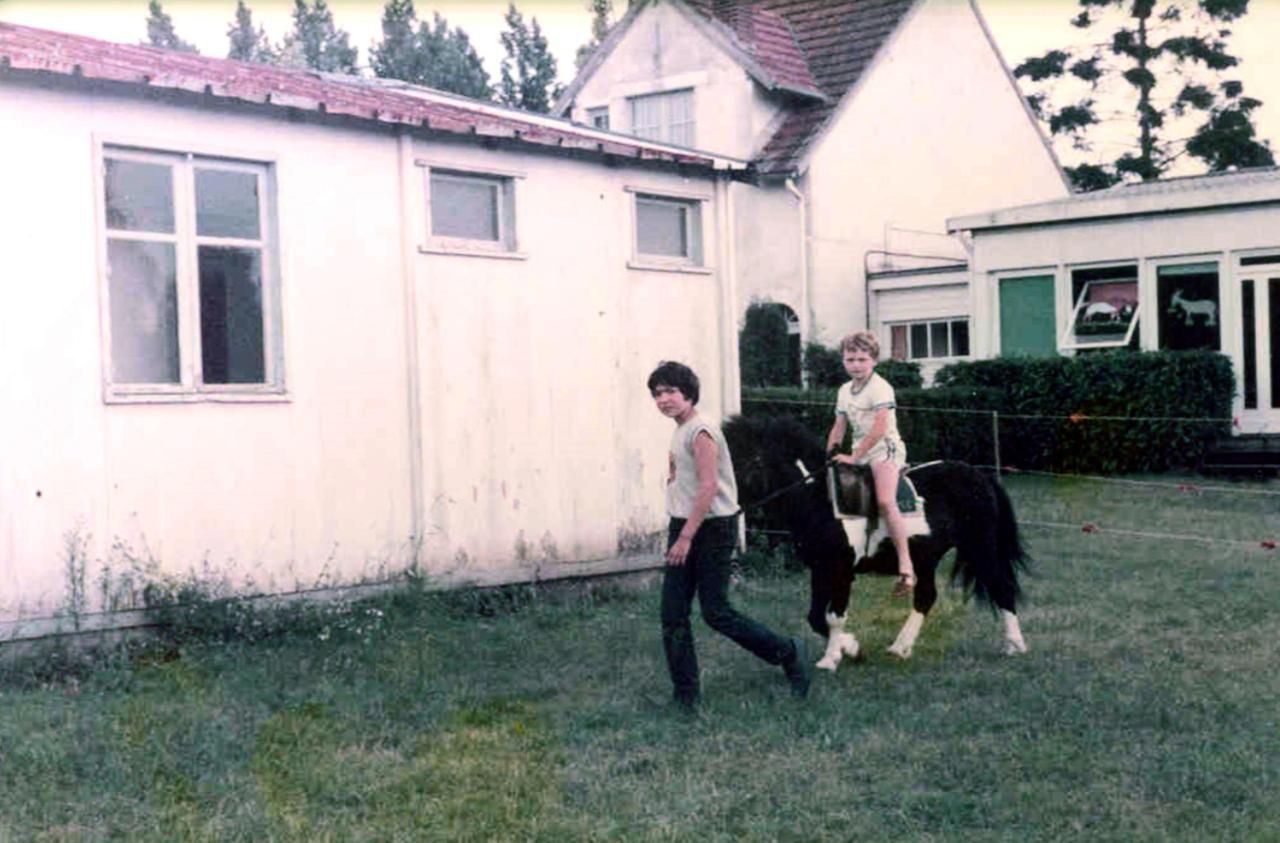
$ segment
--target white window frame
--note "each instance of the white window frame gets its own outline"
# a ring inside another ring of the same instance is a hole
[[[594,128],[606,131],[610,129],[610,110],[608,105],[586,108],[586,121],[588,125]]]
[[[703,206],[709,199],[705,196],[675,193],[668,191],[628,187],[627,191],[631,194],[631,244],[632,258],[628,265],[632,269],[650,269],[707,274],[711,272],[705,261],[706,247]],[[639,207],[645,204],[675,206],[685,210],[685,239],[689,247],[686,254],[680,256],[645,253],[640,251]]]
[[[627,98],[628,116],[631,134],[653,141],[688,147],[695,147],[697,130],[695,89],[691,87],[679,88],[634,95]],[[654,103],[657,108],[657,124],[638,126],[636,121],[637,105],[643,102]],[[677,99],[688,97],[688,119],[676,122],[673,116],[673,104]],[[677,128],[681,129],[687,136],[677,137]]]
[[[895,327],[905,328],[907,340],[906,357],[902,358],[903,362],[924,361],[932,362],[971,359],[973,355],[973,328],[972,321],[966,314],[924,319],[895,321],[886,323],[889,333],[889,350],[892,357],[892,332]],[[954,326],[957,322],[965,323],[968,335],[968,353],[964,355],[949,353],[945,355],[933,355],[933,325],[944,323],[947,327],[948,353],[955,347]],[[912,327],[925,326],[927,333],[928,353],[922,356],[912,356],[913,341],[912,336]]]
[[[523,173],[419,160],[415,164],[422,168],[423,204],[423,241],[419,246],[419,253],[457,255],[515,259],[526,259],[526,255],[519,250],[519,239],[516,183],[525,177]],[[498,235],[497,240],[440,235],[434,233],[431,207],[433,178],[452,180],[490,185],[496,188]]]
[[[1059,349],[1076,351],[1128,347],[1139,324],[1143,310],[1143,300],[1147,297],[1142,280],[1142,260],[1134,259],[1095,264],[1081,264],[1067,265],[1064,269],[1066,293],[1072,306],[1058,340]],[[1138,298],[1123,337],[1119,339],[1096,341],[1081,340],[1076,334],[1077,322],[1087,308],[1093,304],[1087,298],[1091,284],[1120,283],[1119,279],[1086,281],[1078,296],[1071,298],[1075,280],[1074,273],[1081,270],[1106,269],[1131,266],[1134,270],[1133,284]]]
[[[225,401],[287,401],[284,379],[282,326],[275,202],[275,168],[271,160],[258,161],[206,151],[181,151],[101,139],[94,144],[95,210],[97,229],[103,393],[105,403],[135,403]],[[174,243],[177,328],[178,383],[117,382],[114,375],[109,252],[108,244],[111,240]],[[262,383],[205,383],[203,377],[198,251],[201,246],[222,246],[260,250],[263,374]],[[112,229],[107,226],[106,171],[108,159],[169,166],[172,174],[174,232],[166,233]],[[200,168],[249,173],[257,178],[259,238],[200,235],[196,232],[195,170]]]

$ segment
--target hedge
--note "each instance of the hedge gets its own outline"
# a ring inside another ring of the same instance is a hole
[[[931,389],[897,388],[898,422],[912,464],[940,458],[958,459],[977,465],[995,464],[995,429],[998,425],[1000,464],[1004,467],[1054,471],[1107,473],[1156,471],[1195,466],[1216,438],[1228,434],[1234,383],[1229,358],[1213,352],[1142,352],[1116,351],[1069,358],[1002,358],[953,364],[940,370]],[[835,389],[808,390],[777,388],[743,390],[743,414],[782,414],[797,418],[822,438],[831,426]]]
[[[1124,350],[1064,358],[1011,357],[954,364],[941,369],[934,380],[939,386],[992,389],[999,395],[991,408],[1001,413],[1000,438],[1002,461],[1006,466],[1073,472],[1136,472],[1195,466],[1216,438],[1229,434],[1234,381],[1229,358],[1214,352],[1133,352]]]

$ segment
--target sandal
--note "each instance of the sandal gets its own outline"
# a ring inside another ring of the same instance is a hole
[[[892,593],[893,598],[904,598],[910,596],[917,581],[917,579],[914,574],[904,573],[899,573]]]

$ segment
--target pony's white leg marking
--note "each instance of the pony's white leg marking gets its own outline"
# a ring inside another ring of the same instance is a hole
[[[1010,611],[1001,609],[1000,614],[1004,623],[1005,633],[1004,652],[1007,656],[1027,652],[1027,646],[1022,635],[1017,615]]]
[[[906,659],[910,657],[916,640],[922,627],[925,617],[922,613],[913,609],[894,642],[888,648],[888,652],[901,658]]]
[[[837,616],[828,612],[825,617],[829,627],[829,634],[826,650],[823,657],[815,664],[818,668],[834,672],[843,656],[856,657],[859,651],[859,644],[854,635],[843,630],[847,621],[847,616]]]

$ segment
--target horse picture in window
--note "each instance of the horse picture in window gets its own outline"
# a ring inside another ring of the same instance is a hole
[[[1112,338],[1122,338],[1126,334],[1137,308],[1137,284],[1132,281],[1090,281],[1084,285],[1076,309],[1075,331],[1078,337],[1093,336]]]

